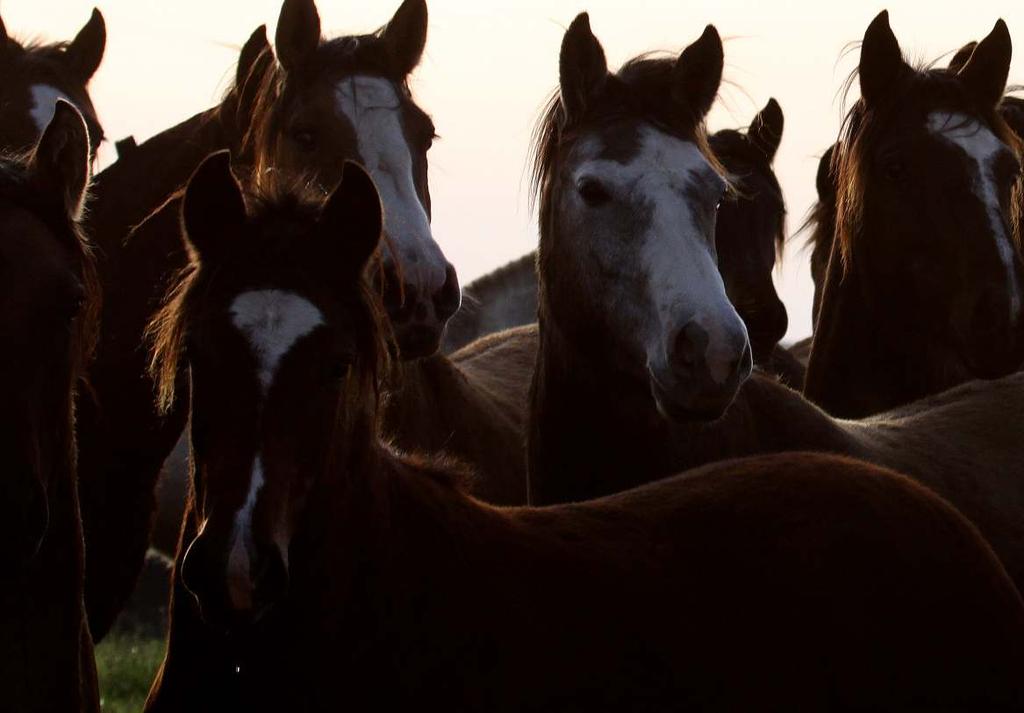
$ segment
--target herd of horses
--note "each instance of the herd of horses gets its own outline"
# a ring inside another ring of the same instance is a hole
[[[712,24],[681,53],[640,55],[613,72],[584,12],[566,30],[558,60],[558,88],[539,121],[532,154],[539,250],[464,289],[431,233],[427,159],[435,128],[407,87],[428,37],[426,0],[404,0],[387,25],[372,34],[324,39],[314,0],[284,0],[272,49],[261,26],[241,49],[236,78],[220,104],[140,144],[120,142],[118,161],[90,177],[102,129],[86,89],[102,58],[106,31],[99,11],[70,43],[19,44],[0,23],[0,335],[3,584],[0,594],[0,709],[29,712],[99,711],[93,644],[107,634],[135,585],[150,540],[161,466],[184,431],[190,441],[190,482],[174,565],[166,656],[149,693],[146,711],[323,711],[444,706],[465,711],[1024,711],[1024,327],[1023,103],[1006,94],[1012,43],[1004,22],[942,66],[907,65],[884,11],[866,28],[856,75],[861,91],[818,171],[819,202],[809,220],[816,291],[813,341],[783,349],[787,316],[771,280],[785,241],[785,201],[771,166],[783,135],[783,109],[772,99],[744,131],[705,131],[723,74],[723,44]]]

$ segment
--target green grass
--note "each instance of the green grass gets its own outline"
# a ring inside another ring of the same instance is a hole
[[[144,638],[138,635],[113,632],[96,648],[96,660],[99,673],[102,713],[137,713],[142,710],[151,683],[164,654],[164,640],[156,638]]]

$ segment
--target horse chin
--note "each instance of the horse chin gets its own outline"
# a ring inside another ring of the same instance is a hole
[[[737,389],[724,389],[714,393],[697,391],[684,386],[671,389],[665,388],[652,373],[650,380],[651,393],[658,411],[665,420],[677,423],[712,422],[721,419],[735,399]]]
[[[436,353],[439,349],[445,325],[434,325],[422,322],[398,324],[393,323],[394,335],[402,361],[410,361],[427,357]]]

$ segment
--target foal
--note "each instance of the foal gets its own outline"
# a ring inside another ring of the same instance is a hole
[[[0,341],[5,346],[0,355],[0,473],[0,564],[0,687],[4,709],[21,713],[99,710],[92,642],[85,620],[83,601],[83,549],[76,488],[76,450],[73,430],[75,389],[94,344],[99,295],[91,251],[80,231],[78,220],[88,178],[90,142],[84,120],[69,103],[57,101],[50,123],[25,161],[0,157]]]
[[[119,174],[97,179],[98,203],[107,203],[111,229],[97,229],[99,242],[115,256],[105,277],[115,284],[107,304],[102,341],[93,374],[98,404],[83,411],[83,484],[87,533],[90,544],[89,611],[94,632],[106,632],[130,591],[148,545],[157,474],[185,425],[187,406],[161,418],[152,409],[152,383],[145,375],[145,355],[140,348],[147,318],[158,305],[163,287],[187,261],[180,246],[177,197],[169,201],[133,232],[122,248],[129,222],[117,209],[117,198],[170,147],[174,150],[173,175],[180,186],[208,152],[230,147],[241,175],[257,182],[300,171],[324,187],[336,183],[344,159],[360,160],[373,169],[384,194],[388,215],[387,237],[390,251],[383,251],[378,279],[403,358],[420,357],[435,351],[445,322],[458,306],[459,292],[456,276],[434,240],[429,225],[430,204],[426,156],[434,135],[433,123],[411,96],[407,78],[418,63],[426,42],[427,16],[425,0],[405,0],[385,27],[371,34],[322,40],[319,17],[313,0],[284,0],[276,33],[277,63],[260,28],[243,49],[236,84],[221,105],[129,153]],[[436,419],[437,403],[450,403],[458,416],[467,408],[455,398],[438,398],[433,389],[465,388],[464,376],[443,365],[415,381],[423,387],[406,395],[422,408],[414,427],[426,420],[432,440],[414,440],[410,447],[439,448],[451,438],[452,428]],[[513,443],[500,399],[471,392],[468,397],[485,401],[486,417],[475,417],[474,424],[497,422],[503,442]],[[525,492],[522,460],[515,442],[500,451],[518,456],[518,492]],[[480,441],[477,428],[458,435],[481,449],[495,440]]]
[[[1024,277],[1020,251],[1020,142],[998,113],[1011,57],[1009,32],[1000,20],[957,73],[943,69],[915,70],[905,63],[884,12],[870,25],[864,37],[859,70],[862,97],[850,112],[836,158],[836,231],[824,285],[806,381],[806,395],[834,415],[847,418],[873,414],[976,378],[994,378],[1016,371],[1024,359],[1024,321],[1021,317]]]
[[[201,167],[185,196],[184,218],[193,264],[158,319],[155,359],[164,396],[173,396],[181,360],[191,376],[198,531],[184,562],[181,578],[200,605],[206,626],[193,629],[192,649],[176,649],[178,619],[173,620],[169,656],[148,703],[148,711],[450,709],[464,711],[893,710],[1011,710],[1024,702],[1024,605],[996,559],[970,523],[932,493],[889,471],[833,457],[798,454],[720,464],[604,500],[550,509],[495,509],[464,494],[462,473],[442,463],[399,457],[379,440],[379,383],[386,354],[380,308],[361,276],[377,247],[382,221],[372,181],[352,164],[319,213],[294,200],[245,203],[221,155]]]
[[[88,83],[100,65],[105,49],[106,31],[102,14],[95,8],[89,20],[72,41],[49,44],[21,43],[9,36],[4,25],[0,19],[0,74],[3,78],[0,93],[0,150],[18,152],[33,148],[53,116],[57,100],[62,99],[74,105],[87,122],[92,158],[104,136],[88,93]]]

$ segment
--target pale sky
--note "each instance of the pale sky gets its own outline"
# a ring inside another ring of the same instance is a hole
[[[788,205],[790,234],[796,230],[812,202],[818,156],[836,137],[841,117],[837,90],[857,60],[857,51],[840,58],[846,44],[860,40],[868,23],[880,10],[888,7],[892,26],[908,57],[930,59],[987,34],[998,17],[1006,19],[1013,37],[1024,37],[1024,3],[994,0],[830,2],[823,0],[468,0],[429,0],[430,30],[424,61],[414,76],[413,89],[419,104],[434,117],[441,139],[429,153],[434,235],[464,283],[536,247],[536,226],[527,206],[526,157],[531,130],[544,101],[557,83],[558,50],[564,30],[579,11],[589,10],[594,32],[603,43],[612,67],[647,50],[678,50],[698,37],[706,23],[714,23],[726,41],[726,84],[710,120],[710,129],[744,127],[771,95],[778,99],[786,115],[786,128],[776,165]],[[108,43],[104,61],[92,84],[92,96],[109,138],[117,140],[131,133],[140,141],[216,103],[233,75],[239,46],[259,24],[266,23],[272,38],[281,0],[97,0],[108,24]],[[69,40],[85,22],[96,0],[2,0],[0,11],[10,35]],[[318,4],[325,36],[367,32],[389,20],[400,0],[320,0]],[[801,241],[791,242],[785,265],[775,278],[790,315],[790,340],[810,334],[811,283]],[[1024,83],[1024,39],[1011,69],[1010,82]],[[113,159],[111,145],[101,152],[101,166]]]

